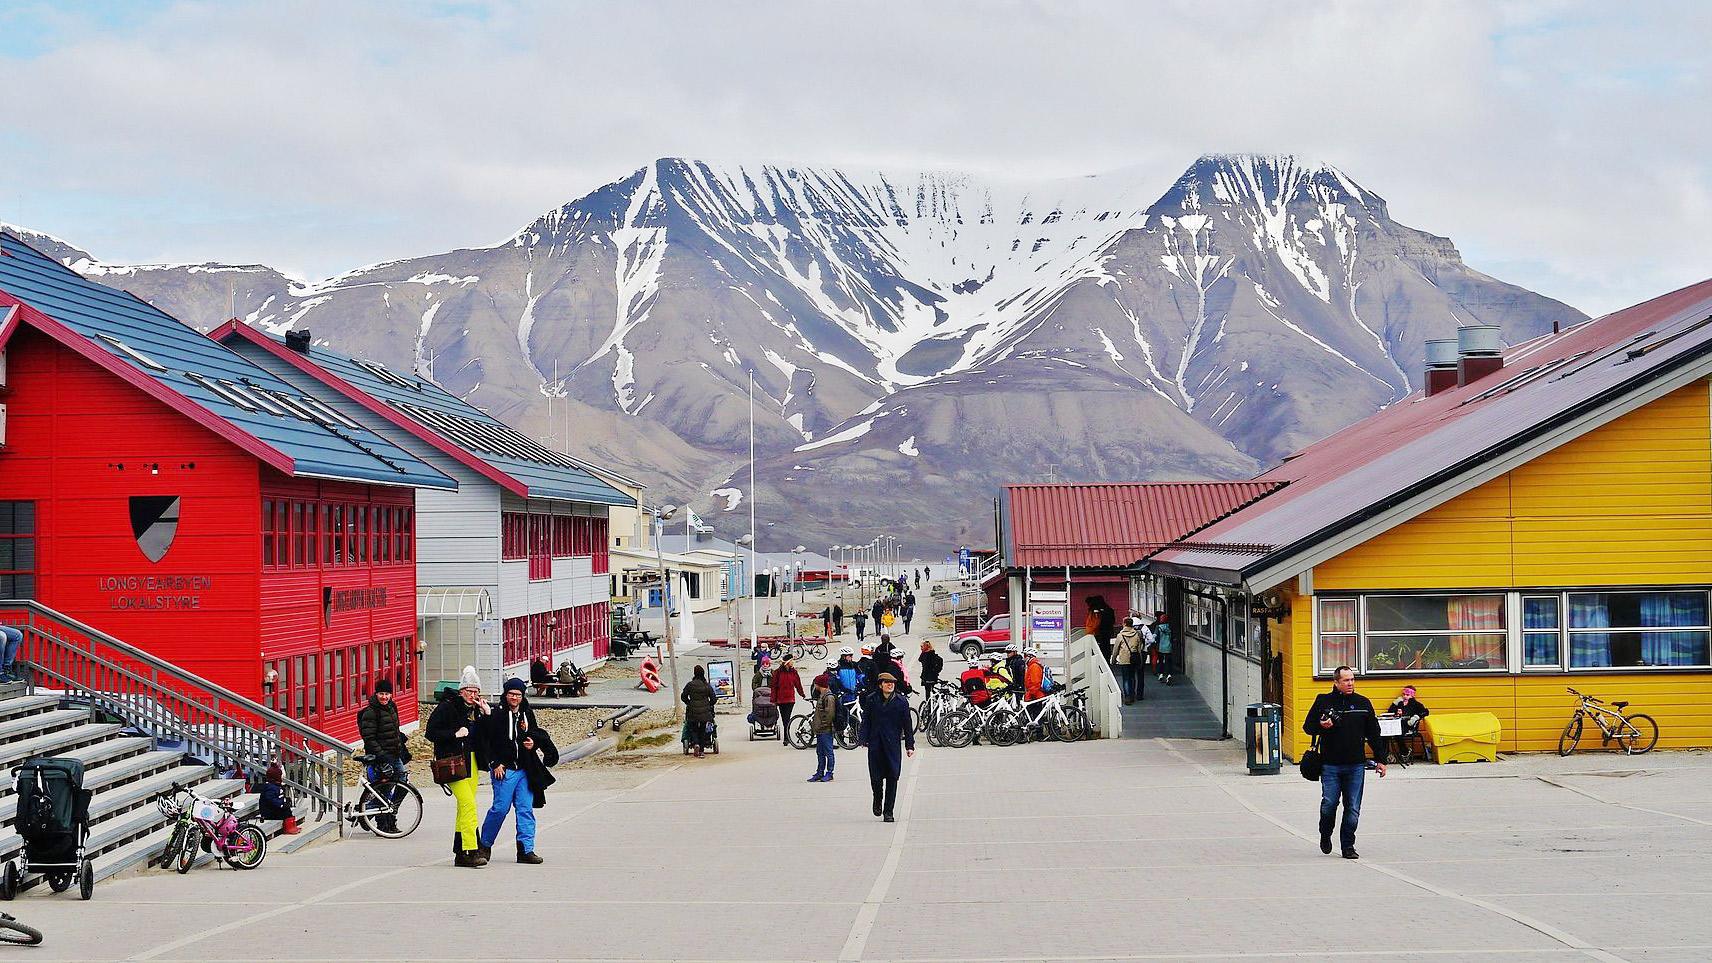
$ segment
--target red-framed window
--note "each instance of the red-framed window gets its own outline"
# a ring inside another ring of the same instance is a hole
[[[268,498],[262,501],[262,561],[265,569],[294,569],[359,565],[388,566],[414,563],[414,509],[406,507],[298,500],[291,501]]]
[[[592,552],[593,560],[592,572],[596,574],[607,574],[610,570],[610,556],[609,519],[605,517],[592,518],[593,540]]]
[[[381,640],[367,641],[348,646],[266,660],[264,668],[276,674],[272,692],[264,692],[264,704],[294,718],[323,724],[331,718],[358,711],[381,678],[390,679],[401,698],[410,698],[417,685],[413,635]]]

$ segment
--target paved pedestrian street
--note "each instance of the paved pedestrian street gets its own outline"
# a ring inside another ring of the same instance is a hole
[[[808,785],[813,754],[746,740],[740,719],[725,719],[720,756],[697,761],[666,752],[640,768],[568,769],[540,814],[542,867],[515,865],[509,826],[484,870],[450,867],[450,801],[430,786],[424,826],[404,841],[363,836],[273,856],[253,873],[201,867],[184,876],[150,872],[101,884],[90,904],[35,889],[6,909],[48,933],[44,947],[4,953],[39,960],[856,960],[1419,959],[1691,961],[1712,958],[1712,765],[1705,754],[1526,756],[1486,765],[1408,768],[1368,782],[1356,863],[1319,854],[1314,837],[1317,788],[1294,775],[1247,777],[1233,744],[1162,739],[956,750],[924,748],[907,768],[895,825],[871,817],[862,754],[841,752],[838,782]]]

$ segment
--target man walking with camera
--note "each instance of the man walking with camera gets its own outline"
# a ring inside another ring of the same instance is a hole
[[[1320,781],[1322,790],[1319,824],[1321,852],[1332,853],[1331,835],[1341,797],[1343,813],[1339,829],[1342,858],[1359,859],[1355,844],[1367,764],[1366,747],[1371,746],[1376,760],[1383,760],[1385,755],[1376,714],[1369,699],[1354,692],[1354,669],[1341,665],[1334,671],[1333,690],[1317,696],[1304,721],[1303,731],[1316,739],[1322,765]],[[1387,769],[1382,761],[1374,766],[1382,779]]]

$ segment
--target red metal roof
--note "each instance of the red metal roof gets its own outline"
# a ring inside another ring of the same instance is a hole
[[[1466,386],[1449,388],[1428,398],[1418,392],[1306,448],[1255,480],[1288,482],[1280,494],[1229,515],[1199,534],[1195,544],[1172,547],[1154,556],[1157,563],[1240,575],[1300,552],[1398,499],[1484,464],[1497,455],[1593,409],[1602,402],[1635,392],[1653,380],[1695,365],[1712,350],[1712,284],[1712,279],[1504,350],[1504,369]]]
[[[1228,482],[1103,483],[1022,485],[1005,486],[1003,504],[1008,567],[1073,568],[1129,567],[1160,547],[1176,542],[1282,486],[1279,480]]]

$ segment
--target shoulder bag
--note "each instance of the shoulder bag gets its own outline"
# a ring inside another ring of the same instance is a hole
[[[1323,763],[1317,747],[1318,736],[1314,734],[1311,738],[1310,747],[1301,755],[1298,765],[1301,776],[1306,780],[1314,782],[1320,781],[1323,769]]]
[[[470,757],[467,752],[456,755],[435,758],[432,763],[432,776],[434,783],[442,786],[469,778],[471,774],[470,767]]]

